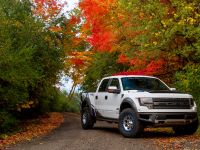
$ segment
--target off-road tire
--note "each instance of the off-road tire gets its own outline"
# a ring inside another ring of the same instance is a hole
[[[118,125],[120,133],[125,137],[129,138],[138,137],[140,136],[142,131],[143,131],[143,127],[142,123],[138,119],[136,112],[132,109],[130,108],[126,108],[128,109],[124,109],[120,114],[119,119],[119,123]]]
[[[83,108],[83,109],[81,113],[81,124],[83,129],[87,130],[88,129],[92,129],[94,125],[94,119],[92,115],[91,116],[90,111],[88,107],[87,107]]]

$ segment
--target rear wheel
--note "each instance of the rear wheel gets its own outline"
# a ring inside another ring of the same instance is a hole
[[[81,120],[82,128],[85,129],[89,129],[93,128],[94,124],[94,119],[90,113],[90,111],[88,107],[84,107],[86,108],[83,108],[83,110],[81,114]]]
[[[175,133],[175,134],[180,135],[190,135],[195,133],[198,128],[199,123],[198,120],[197,118],[197,120],[193,122],[190,124],[182,126],[174,127],[173,128],[173,129]]]
[[[143,127],[140,121],[138,120],[136,112],[132,109],[130,108],[126,108],[128,109],[124,109],[120,114],[119,119],[119,127],[120,133],[125,137],[129,137],[127,138],[134,137],[138,137],[141,133],[143,131]]]

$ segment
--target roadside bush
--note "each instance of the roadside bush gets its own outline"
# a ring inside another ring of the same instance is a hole
[[[39,19],[33,14],[31,1],[27,0],[20,1],[18,0],[8,0],[10,1],[0,0],[0,23],[1,21],[0,30],[0,112],[1,110],[0,119],[0,132],[9,131],[12,127],[16,125],[18,119],[27,119],[36,116],[41,113],[51,111],[51,106],[56,100],[56,98],[52,96],[55,90],[54,86],[57,82],[59,78],[58,74],[63,70],[64,49],[60,47],[56,33],[48,31],[46,24]]]
[[[200,65],[198,64],[194,64],[192,65],[187,65],[183,70],[183,71],[176,73],[176,85],[177,89],[178,89],[182,91],[186,92],[190,94],[194,97],[194,99],[197,104],[198,108],[198,113],[200,117],[200,91],[199,93],[200,85]]]
[[[68,99],[68,97],[63,106],[63,110],[66,112],[79,112],[80,108],[80,99],[79,94],[75,93],[72,97],[73,98]]]
[[[69,99],[67,94],[64,90],[63,92],[58,89],[59,88],[53,87],[47,87],[49,88],[45,88],[38,96],[39,104],[37,107],[38,111],[36,112],[40,112],[40,114],[47,112],[78,112],[79,110],[79,95],[75,93],[71,99]]]
[[[61,91],[57,89],[54,93],[52,97],[54,97],[54,100],[52,100],[50,105],[51,107],[51,111],[64,112],[78,112],[79,110],[79,98],[77,94],[73,94],[75,95],[70,99],[68,97],[66,92],[61,92]]]
[[[17,125],[19,122],[16,117],[11,114],[12,113],[4,112],[0,112],[0,133],[4,133],[12,131],[14,129],[16,129]]]

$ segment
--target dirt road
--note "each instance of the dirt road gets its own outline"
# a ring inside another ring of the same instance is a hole
[[[128,139],[121,136],[117,128],[117,124],[112,124],[100,122],[96,124],[94,129],[90,130],[82,130],[80,123],[80,116],[76,114],[70,113],[64,113],[65,121],[61,126],[61,127],[55,130],[47,136],[36,138],[28,142],[24,142],[13,146],[8,147],[5,149],[12,150],[130,150],[128,149],[135,150],[153,150],[160,149],[154,142],[153,138],[144,138]],[[144,135],[145,137],[145,132]]]

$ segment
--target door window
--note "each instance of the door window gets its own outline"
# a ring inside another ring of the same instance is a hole
[[[100,88],[99,86],[99,91],[97,92],[106,92],[107,87],[108,85],[109,79],[104,79],[101,83]]]
[[[117,78],[113,78],[115,79],[112,79],[112,81],[110,85],[110,86],[114,86],[118,88],[116,89],[120,89],[120,87],[119,80]]]

